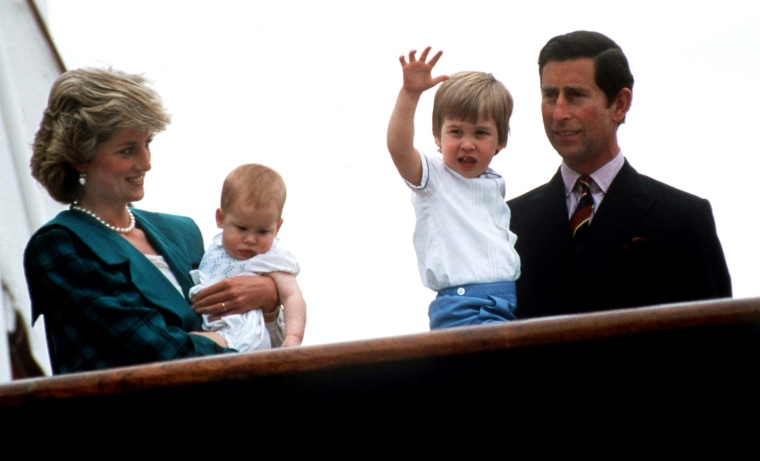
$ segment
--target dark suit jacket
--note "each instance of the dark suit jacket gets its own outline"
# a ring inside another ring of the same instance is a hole
[[[559,170],[550,182],[508,202],[512,212],[511,229],[518,237],[516,248],[521,258],[521,275],[517,283],[518,306],[516,313],[519,318],[525,318],[726,297],[732,294],[730,277],[709,202],[637,173],[627,161],[614,180],[596,213],[589,228],[585,244],[578,253],[572,240],[562,178]]]
[[[37,231],[31,238],[25,251],[24,262],[26,277],[32,304],[33,321],[44,315],[51,364],[55,374],[121,366],[219,353],[227,351],[206,338],[188,333],[201,330],[200,317],[193,312],[186,297],[192,282],[189,275],[190,270],[198,267],[204,251],[201,232],[190,218],[134,210],[135,219],[155,249],[164,257],[183,289],[184,297],[145,256],[127,241],[86,214],[76,211],[64,211]]]

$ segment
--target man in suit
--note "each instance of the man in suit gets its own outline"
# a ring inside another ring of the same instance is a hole
[[[597,32],[578,31],[551,38],[539,54],[543,122],[548,139],[564,161],[550,182],[508,202],[512,212],[511,229],[518,237],[516,247],[522,263],[522,273],[517,282],[518,305],[516,313],[519,319],[726,297],[732,294],[730,277],[709,202],[638,173],[624,157],[617,140],[617,128],[622,124],[631,105],[634,80],[623,52],[614,41]],[[571,220],[581,198],[580,186],[576,182],[583,175],[590,175],[590,193],[593,203],[587,225],[574,239]]]

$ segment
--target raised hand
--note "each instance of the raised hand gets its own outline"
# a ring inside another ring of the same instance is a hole
[[[417,59],[415,50],[410,51],[407,58],[403,55],[399,58],[403,73],[403,86],[399,92],[395,106],[389,122],[387,136],[387,145],[393,161],[402,178],[414,185],[420,185],[423,171],[422,161],[419,153],[413,144],[414,138],[414,118],[418,103],[423,92],[448,79],[447,75],[443,75],[433,78],[431,74],[433,68],[441,56],[443,51],[436,52],[428,61],[430,47],[426,47]]]
[[[413,93],[421,93],[450,78],[446,74],[432,78],[432,70],[435,65],[442,55],[442,51],[439,51],[428,60],[428,56],[432,47],[426,47],[417,59],[416,54],[416,50],[411,50],[408,55],[408,62],[405,56],[400,56],[399,60],[401,64],[403,73],[403,89],[408,92]]]

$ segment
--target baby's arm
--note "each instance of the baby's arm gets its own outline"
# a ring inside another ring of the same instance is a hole
[[[273,279],[278,289],[279,297],[284,309],[285,329],[285,338],[281,347],[296,346],[300,345],[303,340],[305,330],[306,318],[306,305],[294,274],[286,272],[272,272],[265,274]]]
[[[403,73],[403,85],[400,91],[389,123],[387,135],[387,146],[398,171],[405,180],[416,185],[420,184],[422,173],[422,164],[418,152],[413,146],[414,130],[414,118],[419,98],[423,92],[448,79],[448,76],[443,75],[433,78],[431,72],[441,55],[442,51],[437,52],[428,62],[427,58],[431,48],[427,46],[417,60],[415,50],[409,51],[408,62],[403,55],[399,58]]]

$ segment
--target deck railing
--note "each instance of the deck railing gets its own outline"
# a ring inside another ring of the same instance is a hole
[[[664,407],[690,409],[695,394],[700,396],[700,407],[724,408],[727,403],[756,404],[760,380],[755,373],[760,341],[760,298],[717,300],[520,321],[496,325],[461,328],[401,336],[158,363],[52,377],[22,380],[0,385],[0,412],[19,409],[43,416],[63,411],[86,412],[142,411],[159,407],[195,407],[194,402],[213,402],[221,408],[231,406],[244,411],[277,401],[278,408],[312,408],[372,415],[477,401],[485,411],[506,411],[519,416],[522,403],[531,402],[533,412],[542,407],[603,411],[610,403],[609,393],[628,396],[613,405],[630,413]]]

